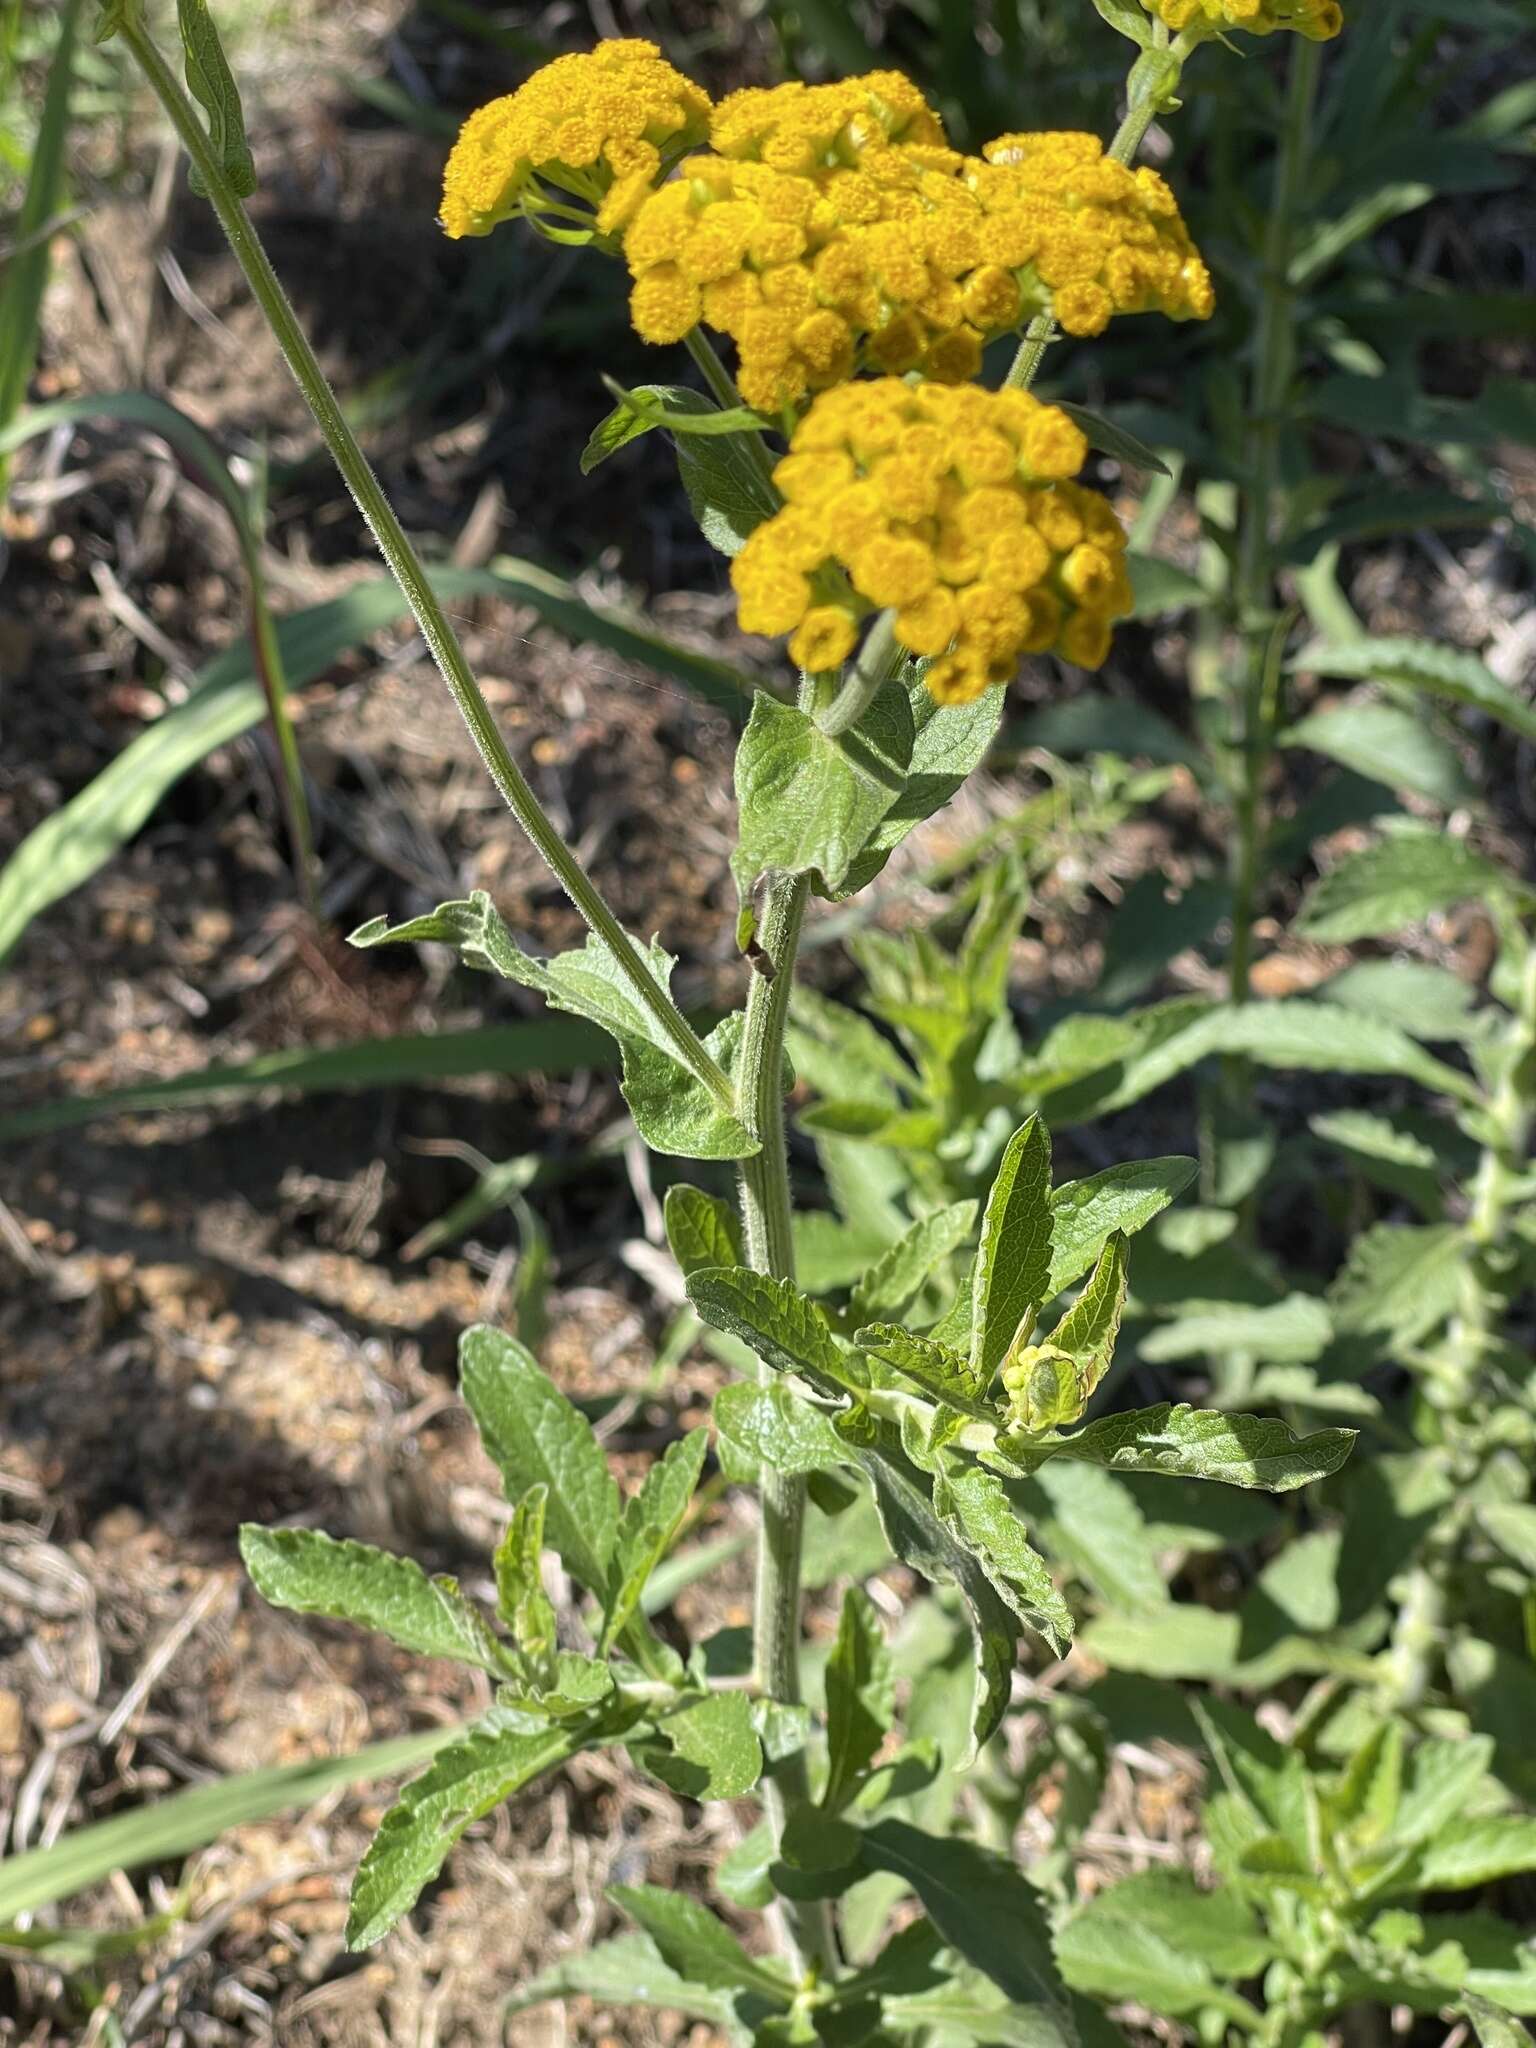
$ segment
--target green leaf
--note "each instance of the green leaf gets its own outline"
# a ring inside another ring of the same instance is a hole
[[[1445,834],[1398,833],[1343,859],[1315,886],[1305,902],[1296,929],[1303,935],[1319,941],[1346,944],[1362,938],[1388,935],[1459,902],[1507,892],[1513,885],[1497,866]]]
[[[1052,404],[1074,421],[1083,433],[1091,448],[1131,467],[1170,478],[1173,473],[1152,448],[1130,431],[1090,409],[1056,398]],[[1137,0],[1109,0],[1098,10],[1110,19],[1110,6],[1127,16],[1138,15],[1144,29],[1146,17]]]
[[[934,1480],[933,1509],[955,1537],[978,1556],[992,1584],[1020,1618],[1039,1633],[1059,1657],[1065,1655],[1075,1629],[1071,1611],[1054,1584],[1044,1559],[1027,1541],[1021,1516],[995,1473],[964,1467]]]
[[[1373,702],[1352,702],[1313,714],[1286,729],[1280,736],[1281,745],[1310,749],[1393,789],[1407,789],[1449,809],[1472,801],[1477,794],[1454,749],[1411,712],[1393,705]]]
[[[832,1470],[852,1463],[852,1454],[825,1414],[781,1382],[735,1381],[723,1386],[715,1396],[714,1417],[724,1445],[728,1447],[732,1476],[743,1482],[754,1481],[762,1465],[780,1473],[799,1474]]]
[[[787,1282],[740,1267],[698,1270],[687,1278],[688,1299],[706,1323],[744,1341],[758,1357],[779,1371],[803,1374],[823,1392],[836,1392],[848,1384],[850,1371],[822,1310]]]
[[[539,962],[516,945],[487,892],[477,891],[470,898],[446,902],[427,914],[393,927],[379,917],[353,931],[349,943],[364,950],[384,944],[429,941],[451,945],[469,965],[538,990],[552,1006],[594,1021],[614,1036],[621,1050],[624,1093],[640,1134],[653,1151],[692,1158],[731,1159],[748,1156],[758,1148],[745,1126],[679,1061],[672,1043],[605,941],[592,932],[581,947]],[[658,944],[630,943],[661,990],[668,991],[675,960]],[[734,1054],[740,1020],[728,1018],[704,1043],[720,1063],[728,1066]]]
[[[666,1964],[649,1938],[639,1932],[622,1935],[561,1957],[530,1981],[517,1986],[504,2010],[512,2013],[554,1998],[584,1996],[606,2005],[660,2008],[701,2019],[723,2029],[735,2040],[741,2034],[730,1997],[686,1979]]]
[[[1012,1861],[959,1838],[930,1835],[898,1819],[886,1819],[865,1830],[861,1846],[862,1859],[869,1869],[892,1872],[912,1889],[945,1942],[985,1974],[1014,2002],[1025,2007],[1044,2005],[1058,2017],[1069,2040],[1074,2038],[1066,1994],[1053,1954],[1049,1924],[1038,1897]]]
[[[188,696],[127,745],[78,795],[46,817],[20,845],[0,873],[0,962],[8,955],[35,916],[93,876],[140,829],[169,789],[204,757],[260,724],[268,710],[249,644],[242,640],[206,665]],[[622,613],[595,610],[578,597],[572,585],[531,563],[503,558],[486,571],[433,566],[429,574],[434,589],[443,598],[487,597],[529,606],[558,630],[688,683],[710,701],[739,704],[749,685],[725,664],[677,647]],[[341,595],[276,622],[279,656],[290,694],[321,675],[343,654],[396,622],[409,608],[393,578],[355,582]],[[147,394],[130,393],[30,410],[0,437],[0,453],[63,419],[101,414],[141,420],[154,402]]]
[[[1536,1506],[1528,1502],[1494,1502],[1479,1506],[1477,1518],[1488,1537],[1524,1572],[1536,1580]]]
[[[764,873],[810,874],[819,893],[833,896],[843,889],[852,865],[904,788],[916,738],[907,692],[891,683],[879,695],[859,725],[841,738],[828,738],[807,713],[759,692],[736,754],[735,785],[739,814],[739,844],[730,862],[744,906]]]
[[[1096,10],[1107,23],[1142,49],[1150,48],[1152,40],[1151,24],[1145,9],[1135,0],[1092,0]]]
[[[188,89],[207,113],[210,142],[228,183],[238,198],[247,198],[256,191],[257,183],[254,161],[246,137],[240,97],[206,0],[178,0],[178,15]],[[194,166],[190,174],[192,191],[207,197],[205,184]]]
[[[1487,1998],[1468,1992],[1459,2000],[1460,2008],[1471,2021],[1482,2048],[1531,2048],[1532,2034],[1504,2009]]]
[[[1359,960],[1323,985],[1328,1002],[1390,1022],[1425,1043],[1462,1042],[1475,1038],[1488,1015],[1475,1009],[1477,990],[1451,970],[1417,960]]]
[[[548,1492],[543,1484],[531,1486],[514,1508],[510,1523],[497,1546],[493,1560],[498,1596],[498,1609],[521,1651],[530,1659],[543,1660],[554,1652],[556,1645],[556,1617],[543,1585],[540,1567]]]
[[[649,1750],[644,1761],[675,1790],[700,1801],[742,1797],[756,1785],[763,1771],[763,1750],[753,1721],[753,1703],[745,1692],[719,1692],[664,1716],[655,1726],[671,1747],[672,1757],[664,1764]]]
[[[1472,1889],[1536,1869],[1536,1816],[1504,1816],[1487,1819],[1452,1820],[1421,1849],[1415,1868],[1415,1882],[1421,1891]]]
[[[1249,2003],[1217,1980],[1253,1976],[1273,1953],[1242,1900],[1234,1892],[1202,1893],[1185,1872],[1147,1872],[1104,1890],[1070,1916],[1057,1934],[1056,1953],[1067,1983],[1077,1991],[1113,2003],[1133,2000],[1170,2019],[1190,2018],[1209,2008],[1243,2024],[1256,2024],[1260,2017]]]
[[[859,1277],[851,1294],[848,1311],[851,1319],[865,1323],[897,1318],[917,1294],[939,1264],[967,1241],[976,1221],[977,1203],[964,1200],[933,1212],[912,1224],[899,1240]]]
[[[1196,576],[1168,561],[1132,550],[1127,553],[1125,560],[1131,584],[1133,601],[1131,616],[1138,620],[1207,607],[1214,602],[1214,594]]]
[[[892,1727],[895,1713],[894,1668],[875,1606],[860,1588],[851,1586],[845,1594],[837,1637],[825,1671],[828,1773],[821,1803],[829,1813],[838,1813],[847,1805]]]
[[[1038,1463],[1050,1456],[1067,1456],[1119,1470],[1168,1473],[1268,1491],[1290,1491],[1338,1471],[1350,1453],[1357,1432],[1330,1428],[1299,1439],[1280,1421],[1163,1403],[1137,1411],[1102,1418],[1071,1435],[1040,1440]],[[998,1451],[1023,1469],[1037,1449],[1010,1438]]]
[[[663,1456],[650,1466],[639,1489],[625,1505],[618,1527],[611,1560],[603,1629],[598,1641],[598,1655],[606,1656],[636,1611],[648,1579],[671,1548],[696,1489],[708,1446],[708,1430],[701,1426],[668,1446]]]
[[[616,1885],[609,1888],[610,1898],[642,1928],[668,1968],[689,1983],[713,1990],[756,1992],[782,2007],[790,2003],[792,1988],[777,1966],[751,1958],[722,1922],[688,1894],[652,1885]]]
[[[664,1205],[664,1220],[669,1244],[685,1279],[699,1269],[741,1265],[743,1261],[740,1227],[731,1205],[686,1184],[678,1183],[667,1189]]]
[[[946,1344],[893,1325],[876,1324],[857,1330],[854,1343],[895,1369],[934,1400],[982,1421],[995,1421],[995,1410],[975,1397],[967,1358]]]
[[[918,826],[943,808],[986,757],[1001,722],[1005,692],[1003,686],[992,687],[971,703],[939,707],[919,677],[908,683],[908,697],[915,735],[902,790],[866,839],[862,852],[852,859],[840,891],[847,896],[863,890],[883,869],[892,852]]]
[[[1094,1266],[1111,1234],[1134,1235],[1169,1205],[1198,1174],[1198,1161],[1187,1157],[1171,1156],[1129,1162],[1078,1181],[1063,1183],[1050,1195],[1051,1249],[1046,1299],[1052,1298]]]
[[[1289,664],[1291,669],[1332,677],[1357,678],[1402,687],[1483,712],[1526,739],[1536,739],[1536,708],[1499,680],[1475,655],[1412,637],[1364,637],[1346,642],[1319,641],[1306,646]]]
[[[606,375],[602,381],[618,402],[612,412],[596,425],[579,460],[582,473],[586,475],[625,445],[659,427],[675,434],[727,435],[761,431],[766,424],[759,415],[743,405],[723,410],[702,394],[684,386],[643,385],[627,390]]]
[[[466,1662],[503,1679],[517,1666],[451,1578],[429,1578],[413,1560],[392,1555],[358,1541],[336,1541],[321,1532],[301,1529],[269,1529],[246,1523],[240,1530],[240,1554],[257,1589],[269,1603],[298,1613],[322,1615],[383,1633],[404,1648],[424,1655]]]
[[[871,1479],[881,1526],[896,1557],[935,1584],[955,1583],[963,1598],[973,1641],[974,1671],[969,1721],[969,1739],[957,1767],[966,1769],[998,1726],[1008,1705],[1017,1632],[1013,1616],[970,1548],[956,1539],[936,1514],[923,1482],[909,1468],[873,1449],[857,1454]]]
[[[1372,1336],[1400,1344],[1417,1342],[1454,1312],[1459,1299],[1464,1256],[1461,1227],[1452,1223],[1415,1226],[1384,1223],[1373,1226],[1353,1241],[1345,1264],[1332,1282],[1329,1298],[1333,1321],[1340,1333]]]
[[[975,1392],[985,1393],[1019,1331],[1049,1296],[1053,1218],[1050,1203],[1051,1158],[1049,1133],[1036,1115],[1016,1131],[1006,1147],[986,1203],[974,1276],[970,1375]]]
[[[70,1829],[56,1843],[10,1855],[0,1861],[0,1920],[9,1920],[83,1893],[119,1872],[181,1860],[233,1830],[314,1807],[317,1802],[349,1786],[373,1782],[415,1767],[454,1739],[459,1730],[440,1727],[369,1745],[355,1752],[219,1778],[116,1813],[109,1818]]]
[[[1124,1237],[1117,1231],[1107,1240],[1091,1276],[1079,1296],[1052,1333],[1050,1343],[1070,1356],[1077,1370],[1080,1413],[1102,1382],[1111,1362],[1124,1311],[1128,1278]]]
[[[1218,1357],[1234,1351],[1248,1352],[1261,1361],[1306,1363],[1319,1357],[1333,1338],[1333,1325],[1326,1306],[1314,1297],[1295,1293],[1265,1307],[1218,1301],[1192,1301],[1181,1305],[1176,1317],[1141,1339],[1140,1356],[1155,1364],[1209,1355]]]
[[[1411,1846],[1430,1840],[1463,1813],[1472,1795],[1494,1764],[1495,1744],[1487,1735],[1467,1735],[1452,1739],[1427,1740],[1418,1744],[1413,1752],[1409,1780],[1392,1827],[1393,1842]]]
[[[36,361],[42,303],[50,272],[52,234],[49,229],[63,211],[67,192],[66,149],[76,65],[76,48],[81,0],[64,0],[58,11],[58,31],[49,65],[43,106],[26,171],[26,187],[19,208],[8,221],[4,293],[0,295],[0,431],[8,427],[26,395]],[[8,468],[0,447],[0,502],[6,497]],[[7,83],[14,88],[17,79],[11,71]]]
[[[358,1870],[352,1888],[346,1932],[347,1947],[355,1951],[378,1941],[414,1904],[422,1889],[437,1876],[448,1853],[470,1824],[489,1813],[533,1779],[565,1760],[581,1746],[581,1730],[560,1725],[529,1732],[525,1718],[493,1707],[467,1734],[440,1749],[425,1772],[407,1785],[381,1825]]]
[[[1155,1612],[1167,1606],[1169,1596],[1151,1532],[1130,1487],[1109,1473],[1091,1465],[1056,1459],[1042,1466],[1033,1481],[1019,1483],[1021,1496],[1035,1516],[1035,1526],[1053,1556],[1075,1569],[1110,1606],[1131,1613]]]
[[[1434,1218],[1442,1214],[1441,1159],[1435,1148],[1415,1131],[1364,1111],[1343,1110],[1311,1117],[1308,1124],[1314,1135],[1337,1149],[1372,1182],[1411,1201],[1422,1215]]]
[[[528,1351],[513,1338],[485,1325],[467,1330],[460,1339],[461,1388],[486,1450],[501,1473],[508,1499],[515,1505],[533,1486],[548,1488],[545,1512],[547,1538],[574,1577],[600,1597],[605,1593],[620,1522],[619,1491],[589,1423],[558,1390]]]

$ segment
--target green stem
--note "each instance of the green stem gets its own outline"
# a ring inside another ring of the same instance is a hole
[[[460,644],[419,559],[343,415],[265,251],[206,134],[200,118],[134,9],[127,11],[120,30],[201,177],[221,225],[332,456],[405,597],[435,663],[501,796],[593,932],[602,940],[676,1056],[724,1109],[735,1111],[735,1089],[649,968],[538,802],[506,746]]]
[[[1242,775],[1233,851],[1233,939],[1228,963],[1231,1000],[1244,1001],[1249,993],[1253,925],[1260,881],[1259,851],[1264,825],[1262,793],[1270,746],[1265,710],[1273,593],[1272,531],[1277,508],[1279,455],[1286,402],[1295,364],[1293,295],[1289,280],[1295,225],[1307,166],[1320,63],[1320,44],[1294,37],[1289,62],[1287,100],[1263,255],[1263,278],[1249,408],[1250,425],[1233,596],[1236,624],[1245,644],[1240,702]]]
[[[792,1280],[794,1256],[784,1110],[784,1043],[809,877],[778,878],[769,887],[763,911],[751,989],[747,999],[739,1066],[741,1114],[761,1150],[741,1164],[740,1194],[746,1262],[754,1271]],[[787,1706],[800,1702],[801,1560],[806,1491],[804,1477],[781,1474],[765,1465],[759,1475],[760,1508],[754,1623],[755,1678],[765,1697]],[[785,1942],[799,1963],[824,1972],[836,1966],[837,1948],[828,1903],[784,1901]],[[797,1750],[763,1779],[764,1807],[776,1841],[781,1838],[788,1812],[810,1800],[805,1754]],[[773,1370],[763,1363],[759,1377],[771,1382]]]
[[[744,404],[738,387],[702,328],[695,326],[685,337],[685,345],[714,397],[723,409],[731,410]],[[760,478],[775,501],[779,502],[779,494],[773,478],[774,460],[760,434],[745,432],[733,437],[742,443]]]
[[[839,738],[858,724],[879,692],[898,670],[903,655],[895,634],[896,612],[888,609],[880,614],[867,636],[856,662],[831,705],[816,720],[819,730],[829,738]]]
[[[1159,42],[1139,56],[1126,79],[1127,110],[1105,154],[1111,159],[1129,166],[1134,160],[1155,118],[1167,107],[1177,85],[1183,61],[1193,44],[1186,36],[1169,46],[1164,43],[1168,31],[1158,22]],[[1025,334],[1005,380],[1005,386],[1027,390],[1033,385],[1057,329],[1050,313],[1037,314]]]

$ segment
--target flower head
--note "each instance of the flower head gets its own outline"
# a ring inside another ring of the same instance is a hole
[[[939,702],[965,702],[1012,674],[1022,654],[1051,650],[1085,667],[1097,667],[1108,653],[1112,621],[1130,610],[1124,534],[1105,500],[1071,481],[1087,456],[1086,441],[1068,415],[1022,392],[904,381],[893,377],[844,384],[815,398],[774,474],[786,507],[754,531],[731,567],[744,629],[791,636],[790,653],[802,666],[821,670],[846,657],[871,609],[894,608],[896,638],[911,654],[930,658],[927,685]]]
[[[466,122],[446,165],[441,220],[451,238],[484,234],[515,213],[536,215],[551,209],[550,185],[595,209],[595,226],[604,235],[621,230],[662,176],[669,160],[704,139],[711,105],[703,91],[664,61],[655,44],[635,38],[601,41],[592,52],[559,57],[533,74],[517,92],[484,105]]]
[[[1234,28],[1258,35],[1293,29],[1312,40],[1325,41],[1339,34],[1343,26],[1343,10],[1336,0],[1142,0],[1142,4],[1176,33],[1193,26],[1206,26],[1211,32]]]
[[[911,86],[893,74],[874,74],[836,86],[739,93],[718,108],[712,130],[718,153],[687,158],[676,178],[644,200],[624,239],[635,284],[631,317],[644,339],[669,344],[700,321],[736,341],[742,395],[761,410],[778,411],[863,369],[961,383],[977,375],[985,343],[1049,312],[1072,334],[1097,334],[1116,313],[1159,311],[1174,318],[1207,317],[1214,304],[1210,281],[1163,179],[1108,160],[1093,136],[1048,134],[1002,137],[982,159],[963,158],[944,146],[941,127]]]
[[[1145,167],[1133,170],[1106,156],[1097,136],[1071,132],[1004,135],[985,146],[983,163],[970,166],[967,177],[985,212],[992,249],[1016,271],[1024,295],[1043,305],[1070,335],[1097,335],[1114,315],[1156,311],[1172,319],[1208,318],[1215,306],[1210,274],[1194,247],[1171,190],[1157,172]]]

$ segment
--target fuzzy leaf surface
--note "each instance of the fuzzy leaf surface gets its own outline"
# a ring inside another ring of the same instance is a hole
[[[895,1709],[895,1680],[893,1664],[876,1609],[862,1589],[852,1586],[845,1594],[837,1637],[826,1670],[828,1777],[821,1801],[826,1811],[836,1814],[846,1805],[893,1724]]]
[[[1073,1283],[1094,1266],[1111,1234],[1133,1235],[1156,1217],[1190,1184],[1198,1172],[1198,1161],[1177,1155],[1125,1163],[1078,1181],[1064,1183],[1050,1195],[1051,1243],[1047,1299]]]
[[[345,1939],[351,1950],[364,1948],[379,1940],[415,1903],[425,1885],[435,1879],[449,1851],[470,1824],[484,1816],[540,1774],[563,1762],[582,1745],[578,1729],[560,1726],[529,1732],[523,1718],[493,1708],[468,1735],[439,1751],[425,1772],[406,1786],[381,1825],[354,1877]]]
[[[829,1471],[852,1463],[852,1455],[826,1415],[780,1382],[734,1381],[721,1388],[715,1397],[714,1418],[724,1444],[728,1447],[733,1469],[745,1483],[762,1465],[785,1474],[800,1474]]]
[[[508,1653],[450,1578],[430,1578],[415,1562],[355,1541],[338,1541],[316,1530],[266,1529],[247,1524],[240,1531],[241,1556],[259,1593],[272,1604],[298,1613],[322,1615],[381,1632],[402,1647],[422,1655],[457,1660],[505,1679],[513,1665]]]
[[[973,1389],[979,1395],[987,1390],[1027,1312],[1048,1298],[1051,1264],[1052,1220],[1050,1205],[1051,1155],[1049,1133],[1036,1115],[1010,1138],[988,1197],[983,1219],[974,1277],[970,1373]]]
[[[552,1382],[529,1352],[508,1334],[482,1325],[465,1332],[460,1343],[461,1388],[486,1450],[501,1473],[508,1499],[515,1505],[535,1486],[546,1487],[545,1526],[548,1540],[574,1576],[600,1598],[605,1591],[620,1520],[619,1492],[591,1426]]]
[[[997,1454],[1025,1469],[1049,1457],[1067,1456],[1119,1470],[1167,1473],[1265,1491],[1290,1491],[1338,1471],[1353,1448],[1356,1431],[1330,1428],[1299,1439],[1280,1421],[1163,1403],[1142,1410],[1102,1418],[1073,1433],[1027,1445],[1009,1438]]]
[[[708,1446],[708,1430],[700,1426],[667,1447],[662,1457],[650,1466],[639,1489],[624,1506],[615,1537],[606,1614],[598,1646],[600,1656],[607,1653],[634,1615],[648,1579],[670,1549],[696,1489]]]

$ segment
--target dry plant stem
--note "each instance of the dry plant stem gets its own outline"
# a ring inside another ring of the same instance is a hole
[[[1262,788],[1273,721],[1266,718],[1273,590],[1272,531],[1278,500],[1278,462],[1286,399],[1294,366],[1293,294],[1289,279],[1296,219],[1309,152],[1313,112],[1320,73],[1320,44],[1296,36],[1290,53],[1287,100],[1263,256],[1263,279],[1250,400],[1250,429],[1233,595],[1237,627],[1244,640],[1241,709],[1242,780],[1233,853],[1234,908],[1228,984],[1232,1001],[1246,1001],[1249,989],[1263,819]]]
[[[197,113],[142,23],[129,11],[120,29],[202,179],[223,229],[337,465],[407,601],[423,637],[499,793],[594,933],[607,945],[632,988],[680,1060],[724,1110],[735,1112],[735,1090],[668,994],[653,977],[613,913],[559,835],[512,758],[427,575],[343,415],[244,208],[229,183]]]
[[[810,885],[808,876],[776,878],[768,887],[746,1009],[739,1066],[741,1114],[761,1150],[741,1163],[740,1194],[746,1263],[755,1271],[792,1280],[794,1259],[784,1112],[784,1042],[801,928]],[[805,1479],[762,1468],[759,1478],[760,1509],[754,1623],[755,1677],[766,1697],[791,1706],[800,1701],[801,1561],[806,1491]],[[784,1901],[783,1932],[797,1963],[824,1973],[835,1966],[837,1953],[828,1903]],[[797,1751],[763,1779],[764,1807],[777,1842],[789,1811],[810,1799],[804,1755]],[[759,1372],[765,1383],[775,1376],[765,1364]]]

